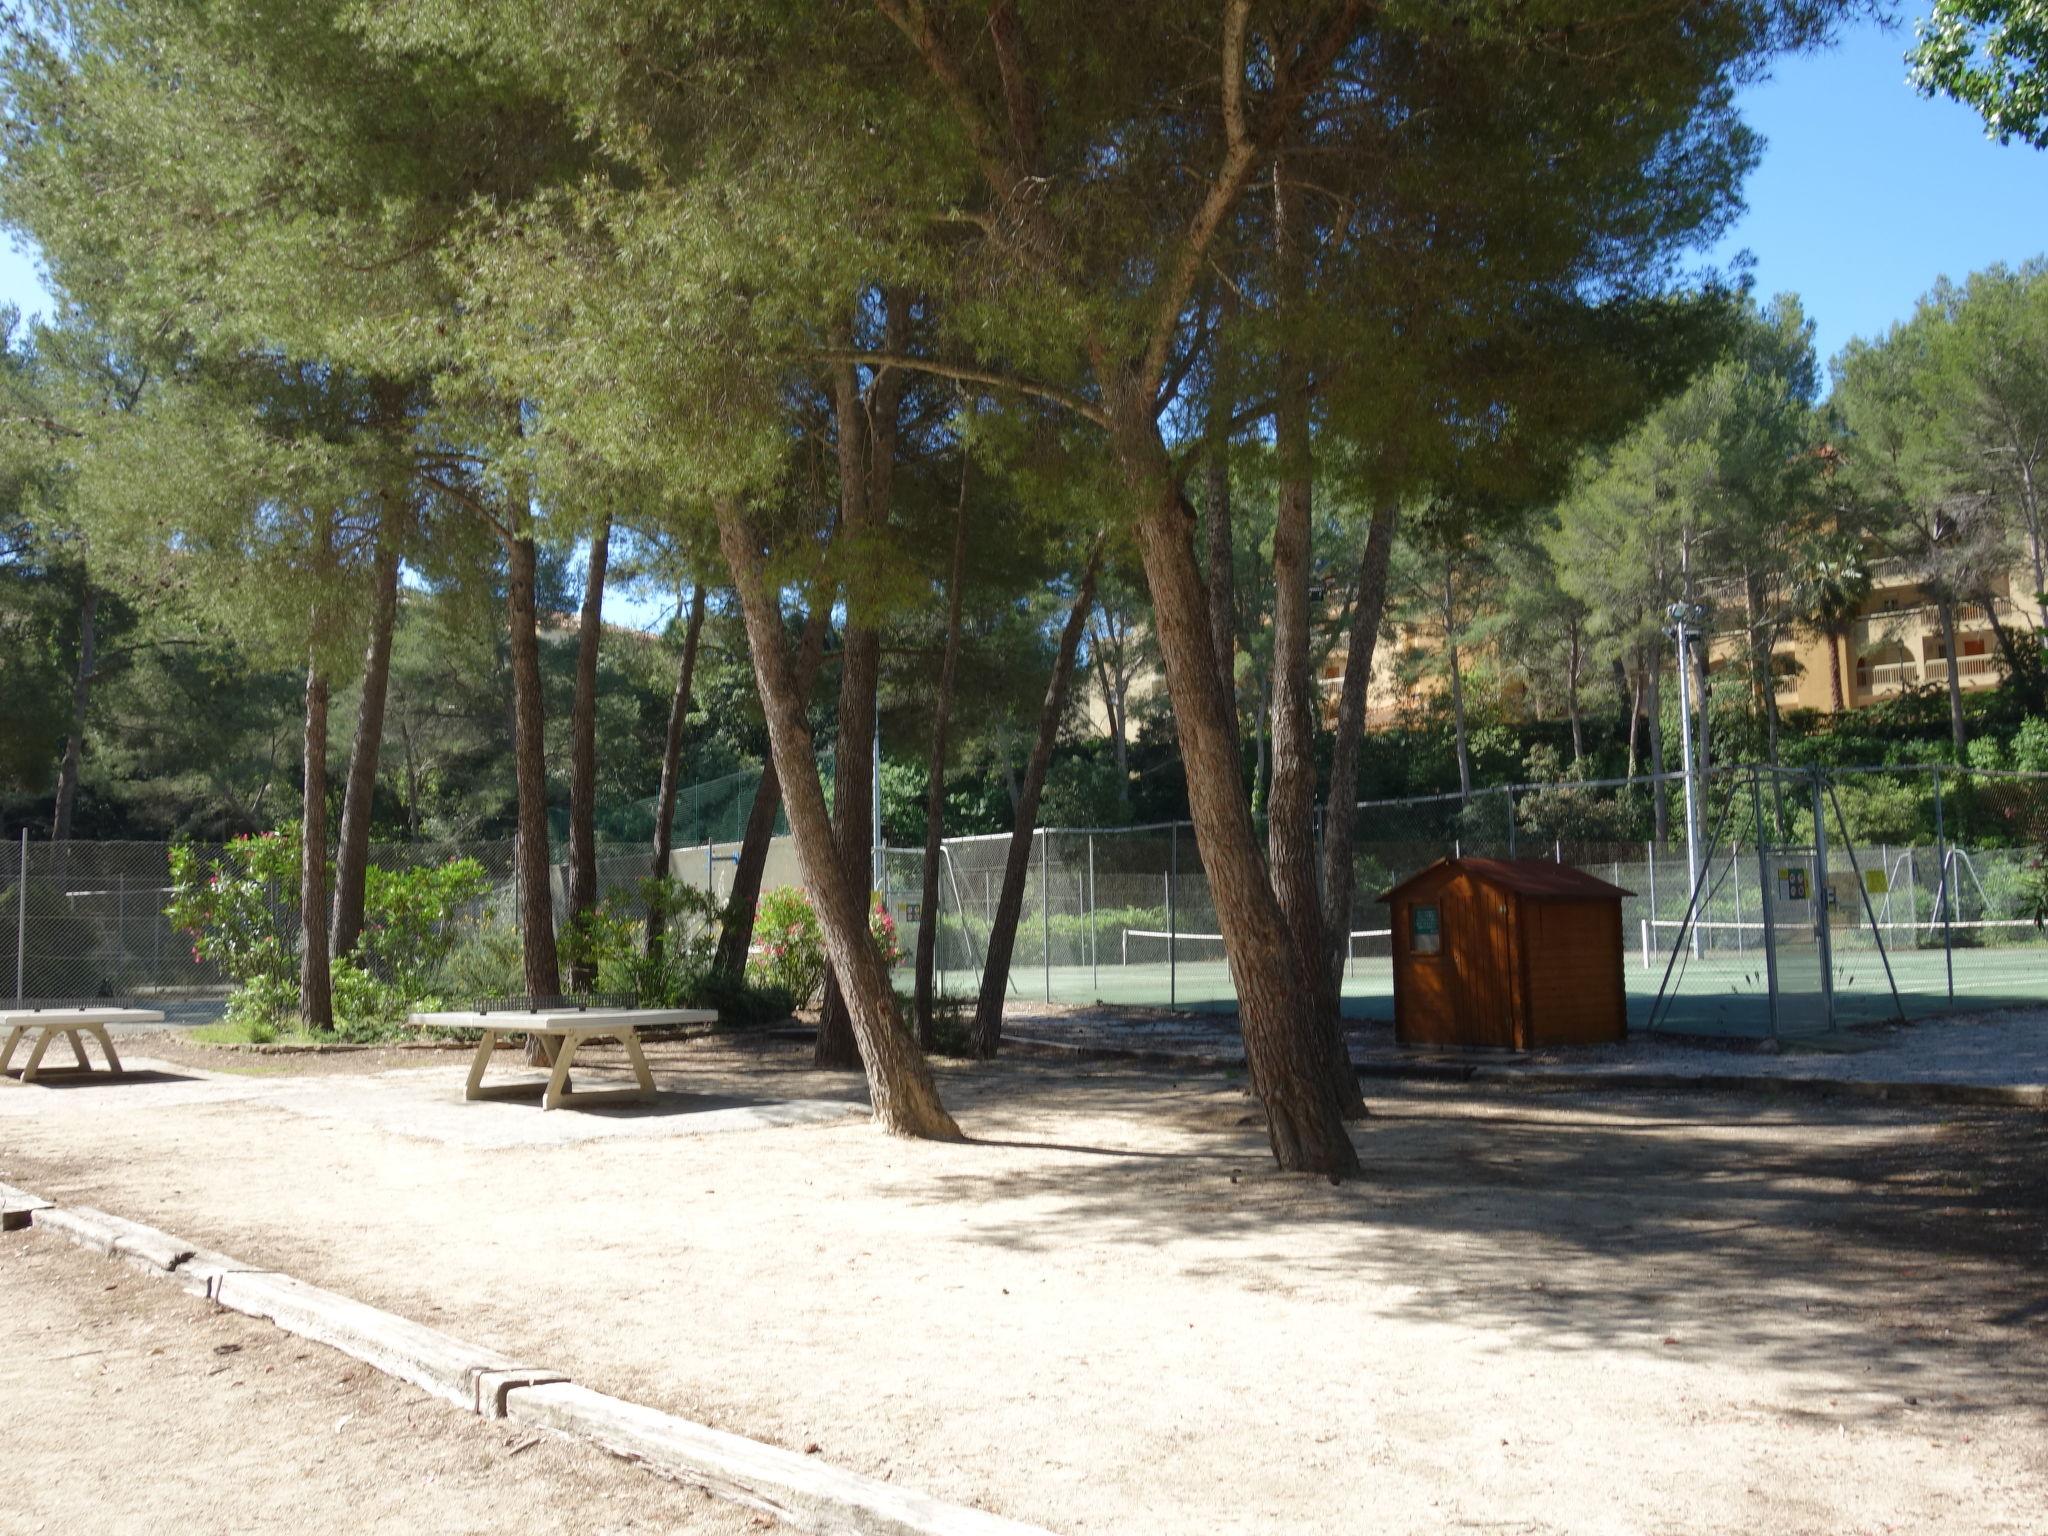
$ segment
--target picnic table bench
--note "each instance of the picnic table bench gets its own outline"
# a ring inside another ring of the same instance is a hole
[[[98,1042],[106,1062],[105,1075],[119,1074],[124,1070],[105,1026],[113,1023],[162,1023],[165,1017],[161,1011],[118,1007],[62,1006],[39,1007],[24,1004],[10,1008],[0,1007],[0,1029],[6,1030],[4,1046],[0,1046],[0,1077],[8,1072],[17,1048],[26,1035],[36,1036],[20,1077],[22,1084],[33,1083],[44,1073],[43,1060],[52,1040],[59,1035],[66,1037],[76,1061],[75,1067],[49,1069],[66,1074],[93,1072],[81,1038],[88,1034]]]
[[[640,1046],[638,1028],[716,1022],[716,1011],[702,1009],[572,1008],[443,1012],[413,1014],[408,1022],[416,1026],[475,1029],[481,1032],[467,1081],[465,1100],[508,1098],[532,1095],[532,1083],[484,1086],[483,1079],[500,1035],[539,1037],[552,1069],[542,1093],[543,1110],[613,1101],[645,1101],[655,1093],[655,1085]],[[634,1071],[638,1086],[631,1089],[569,1091],[569,1071],[577,1050],[588,1040],[614,1038],[621,1044]]]

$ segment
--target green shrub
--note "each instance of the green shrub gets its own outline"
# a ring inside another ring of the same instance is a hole
[[[299,991],[296,979],[260,973],[243,982],[229,998],[225,1018],[229,1025],[246,1032],[246,1039],[265,1044],[296,1024],[299,1008]]]
[[[642,881],[634,893],[615,891],[597,908],[581,914],[563,930],[560,941],[563,963],[568,968],[590,967],[598,992],[632,995],[641,1007],[684,1007],[685,999],[700,988],[711,969],[723,905],[711,894],[666,876]],[[652,954],[646,950],[646,913],[652,911],[660,925],[662,942]]]
[[[366,968],[382,977],[409,1000],[426,996],[436,974],[460,939],[455,915],[489,891],[491,881],[482,864],[472,858],[456,858],[443,864],[393,871],[372,865],[366,872],[364,921],[357,952]]]
[[[253,1041],[293,1028],[300,1010],[298,981],[301,935],[296,902],[302,843],[296,823],[272,833],[237,839],[212,860],[183,844],[171,850],[172,893],[165,911],[173,925],[192,936],[194,959],[216,962],[237,986],[229,1001],[227,1023]],[[455,920],[456,911],[487,891],[490,880],[477,860],[457,859],[445,864],[395,872],[374,865],[367,870],[364,926],[357,952],[332,964],[331,979],[336,1034],[342,1039],[385,1039],[403,1033],[407,1014],[431,998],[442,971],[465,936]],[[503,991],[500,954],[490,958],[491,985],[474,989],[480,993]],[[511,970],[518,972],[517,940],[512,941]]]
[[[515,927],[491,914],[471,923],[460,925],[437,979],[441,993],[466,1005],[477,998],[515,995],[525,992],[522,944]]]

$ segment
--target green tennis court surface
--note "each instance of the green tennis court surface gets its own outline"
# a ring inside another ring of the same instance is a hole
[[[1951,1011],[2048,1003],[2048,941],[1953,950],[1953,1001],[1949,984],[1950,955],[1939,948],[1902,948],[1888,954],[1901,1008],[1908,1019]],[[1216,959],[1122,963],[1106,958],[1098,964],[1013,967],[1011,997],[1075,1005],[1100,1004],[1235,1013],[1236,999],[1226,963]],[[1698,958],[1688,952],[1671,971],[1670,994],[1657,1014],[1656,1030],[1684,1034],[1767,1037],[1772,1030],[1765,956],[1760,945],[1738,951],[1710,948]],[[1833,970],[1836,1024],[1877,1022],[1896,1016],[1883,962],[1874,946],[1845,944],[1838,938]],[[1779,1034],[1789,1036],[1821,1032],[1818,966],[1810,950],[1781,956]],[[1344,1012],[1350,1019],[1392,1020],[1391,959],[1380,956],[1355,960],[1344,983]],[[1664,980],[1669,953],[1653,951],[1647,968],[1639,951],[1630,951],[1623,966],[1632,1029],[1645,1030]],[[957,970],[946,974],[945,989],[951,995],[973,996],[979,976]]]

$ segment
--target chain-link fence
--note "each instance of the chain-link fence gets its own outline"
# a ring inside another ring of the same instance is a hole
[[[1788,1038],[1895,1016],[2048,1001],[2048,775],[1923,766],[1829,770],[1719,767],[1697,786],[1695,857],[1689,855],[1684,781],[1677,775],[1491,788],[1473,793],[1361,803],[1356,810],[1353,915],[1342,986],[1347,1014],[1391,1018],[1393,949],[1381,893],[1439,858],[1461,854],[1550,859],[1584,869],[1624,889],[1625,980],[1635,1029]],[[1040,830],[1031,835],[1007,991],[1018,1000],[1230,1011],[1236,1000],[1200,849],[1189,825]],[[166,919],[171,853],[163,843],[26,843],[0,851],[0,923],[13,927],[15,996],[142,996],[173,1009],[217,1013],[230,985]],[[933,921],[941,989],[968,998],[978,990],[1012,839],[1004,834],[951,839],[942,846],[936,910],[922,910],[922,850],[882,849],[875,884],[898,924],[907,967],[922,923]],[[517,893],[511,844],[379,844],[371,862],[391,870],[473,856],[489,875],[489,890],[465,916],[512,930]],[[671,874],[728,897],[741,846],[734,836],[676,849]],[[599,848],[600,894],[637,891],[650,869],[645,845],[616,843]],[[802,883],[790,840],[779,836],[770,846],[762,890]],[[296,890],[271,892],[277,921],[296,938]],[[564,905],[563,868],[555,865],[557,911]]]
[[[0,851],[0,929],[11,942],[11,966],[0,966],[0,984],[13,999],[117,998],[139,1000],[181,1019],[217,1017],[234,985],[228,974],[166,912],[174,894],[173,844],[137,842],[37,842],[25,838]],[[379,871],[400,872],[471,858],[482,866],[485,892],[448,916],[466,931],[514,930],[519,891],[511,841],[477,843],[378,843],[371,846],[368,863]],[[620,891],[636,897],[651,868],[648,848],[620,843],[597,848],[598,899]],[[301,922],[296,880],[283,879],[266,884],[260,895],[263,928],[278,935],[287,951],[296,950]],[[228,845],[183,844],[200,869],[221,870]],[[566,870],[558,863],[551,870],[557,911],[566,903]]]
[[[1817,771],[1740,766],[1716,769],[1697,785],[1695,860],[1681,774],[1501,787],[1479,792],[1361,803],[1356,814],[1353,915],[1342,989],[1347,1015],[1392,1018],[1391,917],[1379,894],[1438,859],[1460,854],[1557,860],[1622,887],[1626,984],[1633,1028],[1673,1033],[1794,1038],[1849,1024],[1973,1007],[2048,1002],[2048,936],[2036,920],[2048,903],[2048,775],[1927,767]],[[1232,1010],[1236,999],[1193,829],[1184,823],[1132,828],[1042,829],[1031,836],[1008,992],[1019,1000]],[[965,997],[977,991],[1011,840],[1003,834],[945,842],[938,886],[937,959],[943,991]],[[907,965],[921,912],[922,851],[887,849],[877,884],[901,922]]]

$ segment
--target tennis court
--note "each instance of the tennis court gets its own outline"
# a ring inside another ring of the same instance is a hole
[[[1877,1023],[1902,1013],[1909,1019],[1953,1010],[2048,1003],[2048,936],[2028,922],[2000,920],[1952,924],[1954,948],[1943,949],[1944,930],[1890,925],[1881,953],[1869,927],[1831,929],[1830,976],[1837,1024]],[[1682,1034],[1763,1037],[1772,1033],[1769,969],[1763,923],[1700,923],[1699,943],[1681,942],[1681,923],[1637,919],[1623,966],[1632,1029]],[[1237,1003],[1219,936],[1131,929],[1103,941],[1100,953],[1087,963],[1015,966],[1011,975],[1011,997],[1071,1005],[1092,1004],[1233,1013]],[[1780,991],[1778,1033],[1791,1037],[1825,1032],[1818,947],[1790,942],[1781,927],[1777,949]],[[1355,932],[1343,990],[1346,1017],[1392,1022],[1391,932],[1377,929]],[[977,971],[948,971],[943,987],[951,995],[972,997],[980,980]],[[1887,964],[1899,997],[1896,1011],[1887,977]]]

